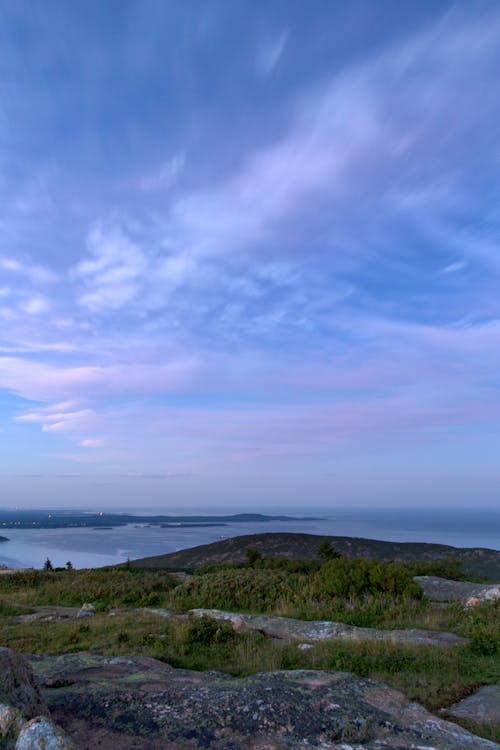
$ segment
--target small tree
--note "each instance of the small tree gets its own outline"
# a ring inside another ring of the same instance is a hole
[[[252,568],[259,561],[263,558],[261,554],[260,551],[254,548],[247,548],[246,553],[247,562]]]
[[[66,564],[66,568],[68,571],[72,571],[73,570],[73,566],[71,561],[67,561]]]
[[[53,571],[53,566],[50,559],[49,560],[48,556],[44,564],[43,569],[45,571]]]
[[[335,559],[342,557],[341,553],[333,547],[330,541],[325,537],[320,543],[317,548],[316,552],[318,556],[326,562]]]

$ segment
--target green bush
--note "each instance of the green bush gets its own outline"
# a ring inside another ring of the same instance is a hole
[[[465,633],[470,639],[470,649],[475,653],[485,656],[491,656],[500,653],[500,599],[493,602],[488,602],[473,608],[467,614],[467,618],[465,628]]]
[[[299,590],[308,583],[303,577],[279,571],[251,569],[234,569],[220,571],[207,575],[195,577],[179,586],[172,592],[171,599],[172,605],[186,609],[201,607],[210,607],[229,610],[233,609],[260,612],[269,612],[284,603],[292,603],[300,600]]]
[[[351,560],[344,558],[338,558],[325,563],[317,574],[316,581],[320,593],[325,595],[345,597],[360,596],[367,594],[383,593],[392,595],[418,598],[422,598],[422,589],[413,580],[412,576],[405,566],[399,563],[378,561],[364,558]]]
[[[236,635],[231,625],[227,623],[220,623],[207,615],[203,615],[202,617],[189,623],[185,638],[185,645],[188,650],[192,650],[200,646],[208,646],[219,643],[225,643],[233,639]]]
[[[301,573],[308,574],[313,573],[319,570],[321,565],[317,560],[307,559],[298,559],[283,557],[268,557],[257,560],[250,565],[248,562],[242,562],[211,564],[202,566],[194,570],[194,575],[205,575],[230,570],[241,570],[251,568],[261,570],[275,570],[284,571],[290,573]]]

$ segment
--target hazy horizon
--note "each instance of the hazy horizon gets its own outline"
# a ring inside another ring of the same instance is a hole
[[[500,285],[499,132],[500,8],[497,3],[328,1],[256,3],[209,0],[202,4],[154,1],[20,0],[0,5],[1,62],[0,67],[0,472],[3,507],[129,507],[243,510],[383,506],[495,507],[500,483]]]

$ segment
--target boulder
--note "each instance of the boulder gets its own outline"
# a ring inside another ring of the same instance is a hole
[[[92,617],[95,613],[95,609],[94,605],[88,603],[84,603],[78,612],[76,616],[77,619],[81,618]]]
[[[74,744],[65,733],[48,718],[44,716],[40,716],[33,719],[25,723],[19,732],[14,748],[14,750],[76,750]]]
[[[431,601],[441,602],[464,601],[475,599],[477,604],[486,601],[492,601],[500,597],[500,584],[481,584],[465,581],[454,581],[434,576],[415,576],[414,580],[421,586],[426,597]]]
[[[454,717],[467,719],[485,723],[500,726],[500,685],[490,685],[482,687],[474,693],[451,707],[446,713]]]

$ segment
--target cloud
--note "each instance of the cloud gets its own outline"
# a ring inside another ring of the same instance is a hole
[[[146,261],[140,248],[116,225],[106,230],[101,224],[92,230],[88,240],[88,248],[91,258],[78,263],[74,273],[82,279],[87,289],[80,297],[80,302],[93,311],[118,309],[133,300],[140,291],[140,279],[145,267]]]
[[[455,273],[460,271],[464,269],[467,265],[466,261],[462,260],[461,261],[457,261],[450,264],[441,269],[441,273],[446,274]]]
[[[56,281],[59,276],[54,271],[39,264],[27,261],[21,261],[17,259],[6,256],[0,256],[0,269],[7,273],[27,277],[32,283],[39,284],[44,284]]]
[[[256,69],[259,74],[263,76],[268,76],[276,67],[283,55],[288,41],[289,33],[289,29],[284,29],[273,39],[262,44],[257,53],[256,60]]]
[[[179,152],[162,164],[158,170],[142,177],[139,183],[140,189],[146,192],[155,191],[162,191],[167,190],[173,187],[177,181],[185,166],[186,160],[186,156],[184,152]]]
[[[164,363],[119,363],[106,366],[56,366],[33,360],[5,357],[0,359],[0,386],[25,398],[38,401],[45,401],[62,395],[79,398],[93,395],[165,393],[186,386],[195,373],[199,365],[195,358],[185,359]]]
[[[47,312],[50,306],[49,301],[44,297],[38,296],[34,296],[22,302],[21,307],[22,311],[30,315],[38,315],[42,313]]]
[[[395,218],[406,193],[411,194],[444,175],[449,176],[453,190],[460,172],[465,174],[477,157],[468,147],[469,133],[477,127],[477,115],[496,117],[498,105],[492,100],[479,99],[477,80],[495,81],[498,62],[497,41],[500,29],[498,18],[466,24],[453,14],[438,27],[386,49],[379,57],[346,69],[322,85],[298,98],[287,133],[248,154],[240,169],[205,191],[192,191],[176,197],[171,206],[166,232],[172,252],[198,258],[233,256],[239,252],[294,253],[321,216],[327,215],[337,234],[356,234],[360,217],[367,221]],[[329,262],[342,261],[343,248],[337,247]],[[446,129],[450,111],[455,111],[454,129]],[[393,243],[384,249],[388,255],[395,252]],[[457,152],[461,154],[462,166],[457,168]],[[360,260],[368,250],[359,248]]]
[[[42,432],[75,432],[94,428],[98,425],[99,419],[95,412],[90,409],[81,409],[77,411],[64,411],[53,407],[47,408],[42,411],[28,412],[15,418],[19,422],[32,422],[42,424]]]
[[[86,438],[80,442],[80,446],[87,448],[99,448],[105,445],[106,441],[102,438]]]

